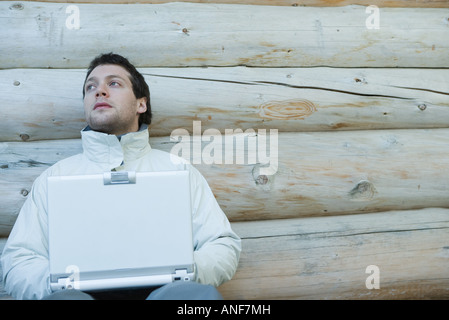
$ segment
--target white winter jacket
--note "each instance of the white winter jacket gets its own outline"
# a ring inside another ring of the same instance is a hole
[[[184,161],[172,162],[172,154],[150,148],[148,128],[144,125],[139,132],[129,133],[118,138],[114,135],[110,135],[86,129],[81,132],[82,136],[83,153],[62,160],[46,170],[37,178],[21,210],[1,256],[4,283],[6,291],[16,299],[40,299],[51,293],[49,277],[47,222],[47,203],[46,199],[47,177],[54,175],[70,175],[102,173],[109,170],[146,171],[180,170],[187,167],[190,172],[192,196],[194,245],[194,258],[196,266],[196,281],[217,286],[233,277],[237,267],[241,248],[240,238],[232,231],[228,220],[216,201],[204,177],[192,166]]]

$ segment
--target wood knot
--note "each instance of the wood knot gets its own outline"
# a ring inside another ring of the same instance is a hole
[[[25,189],[22,189],[20,192],[23,197],[27,197],[29,193],[29,191]]]
[[[422,111],[423,111],[427,108],[426,104],[421,104],[417,106],[419,107],[418,108]]]
[[[259,116],[263,118],[285,120],[302,120],[309,116],[317,111],[316,107],[314,103],[308,100],[302,99],[296,100],[272,101],[260,106],[259,111]]]
[[[30,138],[31,137],[27,134],[20,134],[20,139],[21,137],[22,141],[28,141]]]
[[[256,184],[264,185],[267,184],[268,180],[268,177],[265,175],[259,175],[255,180]]]
[[[24,9],[24,5],[21,3],[15,3],[9,7],[11,11],[12,10],[22,10]]]
[[[366,180],[361,180],[363,181],[358,182],[356,186],[349,192],[349,196],[351,197],[351,200],[358,201],[367,201],[371,200],[376,192],[376,190],[374,186],[370,181]]]
[[[261,166],[260,164],[257,164],[253,167],[252,172],[252,177],[255,183],[255,185],[260,187],[264,190],[269,191],[271,188],[273,184],[275,175],[270,175],[260,174],[260,170]]]

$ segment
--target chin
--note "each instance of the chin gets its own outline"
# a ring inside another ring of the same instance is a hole
[[[92,123],[88,123],[90,128],[95,131],[101,132],[109,134],[112,132],[113,132],[113,128],[110,124],[106,123],[102,123],[90,122]]]

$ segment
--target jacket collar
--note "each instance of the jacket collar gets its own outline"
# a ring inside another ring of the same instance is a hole
[[[108,170],[121,166],[128,161],[132,161],[141,157],[151,150],[149,142],[149,134],[147,125],[142,125],[138,132],[133,132],[118,136],[98,132],[93,130],[88,126],[81,131],[83,151],[84,155],[90,160],[98,163],[102,165],[108,166]]]

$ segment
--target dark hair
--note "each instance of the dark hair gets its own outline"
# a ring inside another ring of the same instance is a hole
[[[132,84],[133,92],[137,99],[145,97],[147,98],[146,105],[147,105],[147,109],[145,113],[140,114],[139,121],[139,126],[144,123],[149,125],[151,123],[152,115],[150,100],[150,93],[148,85],[145,81],[144,77],[136,69],[127,59],[120,55],[112,53],[102,54],[98,56],[90,63],[84,83],[83,88],[83,99],[85,95],[85,84],[90,74],[97,66],[110,64],[113,65],[117,65],[122,67],[128,71],[130,75],[130,80]]]

